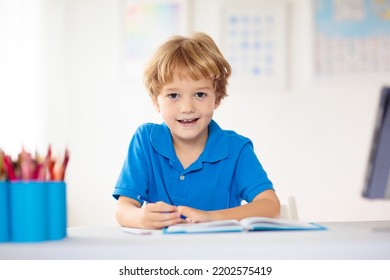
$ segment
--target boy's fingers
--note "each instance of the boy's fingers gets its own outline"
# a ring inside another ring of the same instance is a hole
[[[145,209],[148,213],[149,220],[155,223],[161,222],[167,224],[172,224],[176,223],[181,220],[180,219],[180,214],[177,210],[177,207],[160,201],[161,202],[154,203],[150,203],[145,205]]]
[[[189,222],[193,222],[196,221],[196,217],[195,219],[196,213],[193,208],[188,207],[184,206],[179,206],[178,205],[177,210],[180,214],[181,218],[185,221],[189,223]]]
[[[158,212],[175,212],[177,211],[177,207],[166,203],[161,201],[159,201],[153,205],[153,211]]]
[[[183,222],[179,219],[175,219],[173,220],[163,221],[159,221],[153,222],[153,226],[156,228],[161,228],[159,229],[166,227]]]
[[[155,212],[150,215],[151,220],[156,221],[167,221],[180,219],[180,214],[177,212]]]
[[[183,206],[178,206],[177,209],[177,211],[181,214],[185,216],[189,216],[193,215],[195,211],[194,210],[194,209],[189,207]]]

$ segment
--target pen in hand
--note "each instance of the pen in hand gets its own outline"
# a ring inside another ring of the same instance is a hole
[[[152,203],[142,197],[143,196],[139,195],[137,196],[138,200],[144,201],[142,202],[144,203],[148,203],[146,204]],[[179,217],[184,220],[188,219],[187,218],[186,216],[182,215]],[[169,213],[167,212],[162,212],[165,213]]]

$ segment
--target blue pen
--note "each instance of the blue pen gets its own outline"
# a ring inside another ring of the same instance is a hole
[[[143,201],[145,203],[152,203],[150,202],[142,197],[143,196],[139,195],[137,197],[138,199]],[[179,217],[184,220],[188,219],[187,218],[186,216],[182,215]],[[172,202],[171,205],[173,204]],[[168,213],[170,212],[165,212]]]

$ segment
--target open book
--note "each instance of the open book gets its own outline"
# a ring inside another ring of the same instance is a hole
[[[163,229],[163,233],[167,234],[180,233],[202,233],[225,232],[259,231],[269,231],[292,230],[324,230],[326,228],[318,224],[298,221],[260,217],[249,217],[239,221],[235,220],[223,220],[190,224],[190,223],[177,224]]]

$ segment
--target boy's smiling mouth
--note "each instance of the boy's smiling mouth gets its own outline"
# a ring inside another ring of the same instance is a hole
[[[179,119],[178,122],[182,124],[192,124],[196,122],[196,121],[200,119],[198,118],[192,118],[190,119]]]

